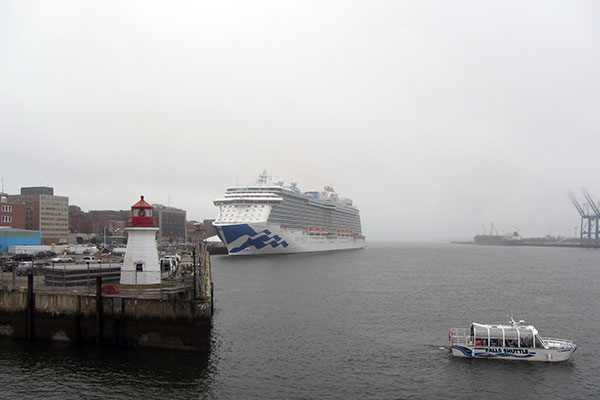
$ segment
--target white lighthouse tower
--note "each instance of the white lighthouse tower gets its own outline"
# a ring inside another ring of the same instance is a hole
[[[161,274],[156,241],[156,233],[159,229],[155,225],[155,220],[153,216],[153,206],[148,203],[144,200],[144,196],[141,196],[141,200],[131,207],[131,222],[125,229],[128,233],[128,239],[126,251],[121,271],[120,283],[131,285],[146,285],[159,284],[161,281]]]

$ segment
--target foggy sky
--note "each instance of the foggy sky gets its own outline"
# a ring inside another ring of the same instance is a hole
[[[502,233],[518,228],[523,237],[573,234],[580,217],[565,193],[585,187],[600,200],[600,182],[597,178],[600,117],[600,3],[593,1],[384,1],[4,1],[0,3],[0,128],[2,143],[0,170],[6,193],[17,194],[21,186],[50,186],[86,211],[98,209],[128,209],[143,193],[148,201],[187,209],[189,219],[215,218],[217,209],[212,203],[230,185],[252,183],[264,168],[276,179],[295,180],[305,191],[329,185],[359,206],[366,240],[435,240],[441,238],[470,238],[492,221]]]

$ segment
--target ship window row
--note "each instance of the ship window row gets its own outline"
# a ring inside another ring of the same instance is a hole
[[[228,222],[232,223],[249,222],[257,222],[266,220],[266,215],[268,212],[264,205],[257,206],[257,205],[252,206],[232,205],[227,205],[222,207],[216,219],[216,222]]]
[[[243,213],[222,213],[218,216],[227,217],[242,216],[247,217],[249,216],[254,217],[255,215],[258,216],[264,216],[264,213],[250,213],[247,212]]]
[[[216,218],[215,222],[254,222],[265,221],[265,218],[258,217],[254,216],[241,216],[237,215],[239,216],[220,216]]]
[[[236,208],[266,208],[264,204],[260,204],[260,206],[259,205],[249,206],[231,205],[222,206],[221,208],[225,209]]]
[[[222,206],[226,204],[229,204],[234,207],[237,205],[246,205],[250,204],[265,205],[273,205],[281,203],[281,200],[274,200],[252,199],[231,199],[233,200],[219,201],[215,202],[216,205]]]
[[[347,230],[360,231],[360,223],[357,217],[349,219],[345,218],[332,218],[331,212],[327,213],[322,210],[317,210],[313,207],[302,207],[302,209],[290,208],[280,206],[274,208],[271,213],[269,218],[269,222],[279,223],[284,226],[302,228],[316,227],[330,229],[330,230],[343,229]]]
[[[321,208],[327,210],[325,211],[330,211],[331,208],[335,208],[336,211],[346,214],[352,215],[354,216],[358,214],[358,210],[353,207],[343,206],[336,206],[332,204],[328,204],[327,206],[315,202],[310,199],[303,198],[299,199],[284,196],[284,203],[293,204],[300,206],[307,206],[314,210]],[[320,207],[315,207],[315,205]]]
[[[264,222],[264,219],[258,218],[221,218],[223,219],[218,219],[214,222],[218,223],[222,223],[224,222],[231,223],[238,223],[259,222]]]
[[[219,214],[219,216],[224,217],[232,217],[237,216],[250,217],[254,217],[255,215],[255,213],[247,214],[249,213],[244,213],[243,215],[239,213],[226,213],[224,214]],[[261,216],[264,214],[259,214],[255,216]]]
[[[345,214],[340,214],[331,210],[321,210],[308,206],[302,204],[293,206],[289,204],[284,203],[279,206],[275,207],[273,211],[275,215],[280,213],[283,215],[299,215],[306,219],[307,216],[314,215],[318,220],[328,219],[335,224],[341,223],[342,224],[356,224],[359,220],[358,214],[351,215]]]
[[[269,190],[265,190],[264,188],[260,189],[261,188],[252,189],[254,188],[231,188],[226,191],[226,193],[237,193],[235,194],[241,193],[245,194],[246,193],[250,194],[251,193],[256,193],[269,195],[273,192],[281,192],[281,188],[269,188]]]
[[[321,218],[318,216],[309,216],[305,213],[280,213],[273,211],[270,216],[270,220],[274,222],[294,221],[302,225],[309,224],[313,226],[321,224],[325,224],[338,227],[342,229],[346,228],[359,229],[360,225],[357,219],[350,220],[331,218]]]
[[[309,214],[305,212],[279,212],[279,210],[274,210],[271,214],[271,219],[276,220],[286,220],[286,219],[291,221],[296,220],[299,222],[303,222],[314,221],[313,224],[322,221],[322,223],[326,223],[329,225],[339,226],[341,228],[346,227],[359,228],[360,224],[357,218],[352,219],[328,218],[325,216],[319,215]]]
[[[241,206],[233,205],[224,205],[223,208],[238,208]],[[254,205],[253,208],[258,208],[258,205]],[[265,207],[264,205],[260,205],[260,208],[264,208]]]

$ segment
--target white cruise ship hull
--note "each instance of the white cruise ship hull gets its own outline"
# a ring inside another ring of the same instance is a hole
[[[227,247],[229,255],[253,255],[284,254],[310,252],[332,251],[363,248],[365,244],[364,237],[337,235],[312,234],[304,230],[292,230],[282,229],[278,224],[259,223],[257,224],[232,224],[214,225],[220,238]]]

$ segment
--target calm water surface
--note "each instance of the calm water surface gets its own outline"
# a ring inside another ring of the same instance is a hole
[[[476,398],[497,399],[533,397],[544,399],[600,398],[598,343],[596,337],[600,332],[599,291],[600,251],[576,249],[368,243],[368,249],[334,253],[245,258],[213,257],[213,277],[216,297],[212,347],[209,354],[128,349],[63,346],[51,344],[0,341],[0,397],[31,398],[132,398],[291,399],[321,398],[334,399],[455,399]],[[536,326],[543,336],[556,336],[574,340],[580,346],[569,362],[554,364],[451,358],[447,336],[449,327],[466,326],[472,321],[505,323],[507,312]]]

